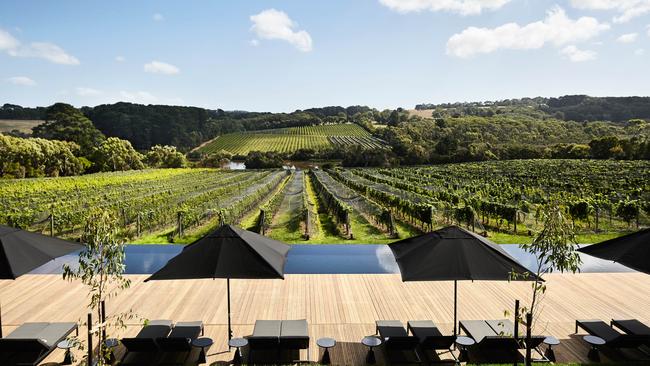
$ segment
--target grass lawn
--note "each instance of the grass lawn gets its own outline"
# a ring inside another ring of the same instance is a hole
[[[528,243],[532,241],[533,237],[527,235],[496,232],[489,232],[488,239],[498,244],[515,244]],[[627,234],[627,232],[608,232],[606,233],[600,233],[580,234],[576,235],[576,239],[579,244],[587,244],[596,243],[617,237]]]

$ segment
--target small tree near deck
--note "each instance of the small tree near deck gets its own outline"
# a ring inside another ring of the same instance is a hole
[[[125,268],[124,260],[125,258],[124,243],[121,239],[120,226],[118,217],[106,211],[97,211],[90,214],[86,221],[81,239],[86,245],[86,249],[79,255],[78,268],[74,268],[68,265],[64,266],[63,278],[70,281],[79,280],[85,285],[89,287],[89,307],[95,318],[101,322],[102,316],[102,303],[118,294],[122,290],[130,288],[130,280],[123,276]],[[110,337],[106,334],[109,326],[118,327],[124,327],[125,321],[134,318],[132,311],[107,317],[104,323],[100,325],[101,331],[97,332],[98,338],[99,356],[97,365],[105,365],[108,352],[104,345],[105,340]]]
[[[563,210],[555,199],[554,199],[540,211],[543,224],[543,229],[535,237],[532,243],[519,245],[523,250],[534,255],[536,259],[536,277],[532,285],[532,293],[530,306],[521,308],[520,313],[516,315],[519,322],[526,324],[526,313],[531,314],[532,322],[528,325],[532,328],[540,312],[540,302],[547,288],[543,276],[554,271],[575,273],[579,271],[581,260],[577,251],[578,247],[576,243],[573,226],[569,219],[564,215]],[[530,365],[531,350],[527,346],[526,359],[526,364]]]

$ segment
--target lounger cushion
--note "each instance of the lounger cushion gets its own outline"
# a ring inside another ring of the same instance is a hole
[[[394,320],[381,320],[376,322],[376,327],[381,337],[385,339],[392,337],[407,337],[407,332],[403,325],[400,321]]]
[[[283,320],[281,326],[281,331],[280,336],[281,338],[292,337],[297,337],[301,338],[308,337],[308,325],[306,320]]]
[[[457,336],[450,335],[444,336],[431,320],[427,320],[425,321],[408,321],[408,327],[413,335],[419,340],[421,347],[431,350],[443,350],[450,349],[454,344]]]
[[[278,338],[281,333],[282,321],[276,320],[256,320],[253,333],[253,337],[257,338],[268,337],[273,337]]]
[[[154,352],[158,351],[158,347],[156,341],[159,338],[164,338],[168,336],[172,329],[172,322],[168,320],[154,320],[147,323],[134,338],[123,338],[122,343],[129,352]]]
[[[646,335],[650,336],[650,327],[636,319],[631,319],[627,320],[612,320],[618,328],[622,329],[625,333],[629,334],[638,335]]]
[[[431,320],[425,320],[423,321],[409,321],[408,326],[413,334],[417,337],[423,340],[428,337],[438,337],[443,335]]]
[[[23,339],[38,340],[48,348],[55,348],[58,343],[75,329],[77,328],[77,323],[49,323],[39,322],[37,323],[25,323],[4,338],[11,339]]]
[[[621,336],[622,334],[612,328],[606,323],[600,320],[579,320],[578,323],[586,332],[590,334],[601,338],[608,343],[613,341]]]
[[[182,322],[176,323],[174,327],[171,332],[168,336],[168,338],[187,338],[191,340],[196,339],[200,335],[203,328],[203,324],[200,320],[196,322]]]
[[[486,323],[495,331],[496,335],[505,336],[510,336],[514,337],[514,324],[511,320],[507,319],[500,319],[498,320],[486,320]],[[521,336],[521,334],[518,335]]]
[[[461,328],[465,330],[469,336],[473,338],[476,343],[481,343],[482,340],[487,337],[493,337],[498,336],[492,328],[483,320],[471,320],[467,321],[460,321]]]

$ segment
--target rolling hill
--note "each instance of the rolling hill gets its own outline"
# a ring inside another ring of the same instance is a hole
[[[366,130],[355,124],[332,124],[328,125],[307,126],[251,131],[226,134],[218,137],[203,144],[194,150],[203,153],[209,153],[224,150],[236,155],[244,155],[251,151],[270,151],[284,153],[293,152],[299,149],[309,149],[318,150],[330,148],[339,145],[359,145],[371,148],[381,148],[385,146],[382,141],[374,137]]]

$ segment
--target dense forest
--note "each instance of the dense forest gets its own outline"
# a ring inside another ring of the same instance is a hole
[[[516,107],[533,109],[566,121],[603,121],[622,122],[632,119],[650,119],[650,97],[592,97],[585,95],[569,95],[556,98],[545,98],[541,97],[533,98],[509,99],[498,101],[493,101],[462,103],[422,104],[416,105],[415,110],[434,110],[434,115],[450,115],[458,117],[462,115],[489,116],[501,110],[511,110]]]

